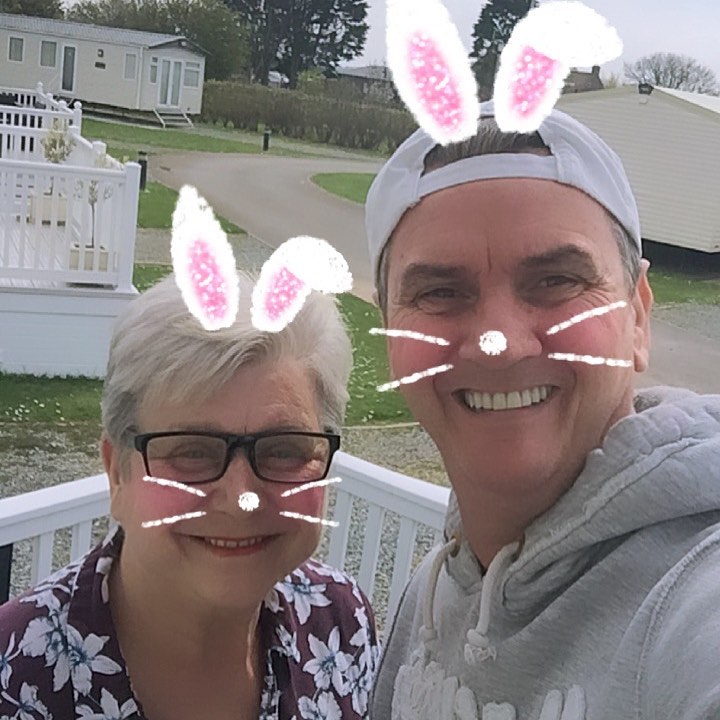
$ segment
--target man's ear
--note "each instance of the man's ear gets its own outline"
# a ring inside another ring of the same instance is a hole
[[[641,269],[632,300],[632,306],[635,312],[634,343],[634,367],[636,372],[643,372],[647,369],[649,362],[650,338],[650,315],[653,303],[653,295],[647,275],[650,264],[649,260],[642,258],[641,263]]]

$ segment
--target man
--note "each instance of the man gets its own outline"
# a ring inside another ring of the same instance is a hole
[[[434,374],[401,386],[409,407],[439,447],[453,490],[446,522],[446,544],[433,550],[412,577],[391,627],[372,702],[374,719],[592,720],[720,718],[720,397],[661,387],[633,395],[633,376],[648,367],[650,292],[635,200],[619,158],[599,137],[565,114],[555,110],[535,135],[507,135],[497,129],[487,104],[475,139],[441,148],[420,130],[400,147],[376,178],[366,204],[366,222],[379,302],[387,328],[416,331],[443,340],[445,344],[393,337],[388,344],[393,372],[399,379],[432,368]]]

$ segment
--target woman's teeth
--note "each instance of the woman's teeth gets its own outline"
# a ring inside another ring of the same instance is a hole
[[[541,403],[551,394],[554,386],[546,385],[523,390],[506,393],[499,393],[479,392],[467,390],[463,393],[465,405],[474,410],[505,410],[522,408]]]
[[[264,537],[259,537],[242,540],[226,540],[215,538],[209,538],[207,537],[203,539],[208,543],[216,547],[219,547],[231,549],[235,549],[241,547],[250,547],[263,541]]]

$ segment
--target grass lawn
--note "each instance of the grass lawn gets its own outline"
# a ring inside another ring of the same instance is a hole
[[[706,279],[692,278],[680,273],[662,269],[655,269],[651,267],[649,274],[650,283],[653,290],[656,305],[675,303],[692,303],[720,305],[720,279]]]
[[[203,135],[176,129],[146,128],[141,126],[88,119],[83,119],[82,135],[92,141],[100,140],[106,143],[112,148],[114,156],[130,155],[134,159],[132,151],[120,149],[123,147],[132,147],[136,150],[161,149],[231,153],[258,153],[262,149],[257,145],[233,139]]]
[[[312,176],[311,180],[319,186],[327,191],[344,198],[361,204],[365,203],[367,193],[375,175],[370,173],[325,173]]]
[[[142,228],[172,228],[172,214],[175,208],[178,195],[176,191],[157,182],[148,182],[145,190],[140,193],[138,216],[138,226]],[[241,228],[222,217],[216,215],[225,233],[244,233]]]
[[[390,379],[383,338],[368,335],[369,328],[380,326],[379,313],[373,306],[351,295],[339,295],[341,311],[352,337],[355,364],[350,382],[350,400],[346,420],[347,425],[408,421],[412,419],[398,392],[377,393],[376,386]],[[89,379],[36,378],[31,376],[0,374],[0,422],[29,423],[51,422],[65,424],[87,423],[91,421],[99,424],[100,416],[101,381]],[[170,272],[170,267],[157,265],[136,265],[133,280],[137,288],[142,292]]]

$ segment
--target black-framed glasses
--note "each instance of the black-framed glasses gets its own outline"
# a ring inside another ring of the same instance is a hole
[[[324,479],[327,475],[334,453],[340,448],[340,436],[336,434],[293,431],[270,431],[247,435],[213,432],[173,431],[138,434],[133,437],[133,446],[142,454],[147,475],[187,484],[209,483],[223,477],[236,452],[243,450],[255,475],[263,480],[282,483],[305,483]]]

